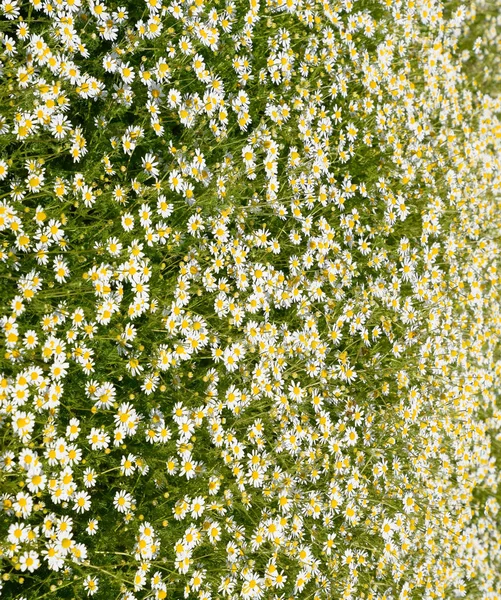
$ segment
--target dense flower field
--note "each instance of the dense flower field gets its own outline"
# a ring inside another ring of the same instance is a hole
[[[501,599],[501,344],[501,4],[490,0],[165,0],[0,0],[0,596],[10,599],[235,599],[388,600],[454,598]]]

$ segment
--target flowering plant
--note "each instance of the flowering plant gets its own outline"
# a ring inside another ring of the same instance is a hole
[[[501,12],[494,2],[477,0],[463,4],[450,0],[154,0],[118,3],[113,0],[2,0],[0,4],[0,501],[1,597],[31,600],[92,597],[124,599],[371,599],[501,598],[501,533],[499,525],[501,435],[500,272],[501,182]]]

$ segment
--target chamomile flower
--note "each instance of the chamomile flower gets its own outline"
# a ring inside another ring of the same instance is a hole
[[[159,172],[158,165],[158,161],[156,157],[152,153],[147,153],[142,159],[142,166],[146,174],[151,176],[157,179]]]
[[[27,551],[21,555],[19,560],[20,568],[22,572],[27,571],[32,573],[38,569],[40,565],[40,562],[38,553],[34,551]]]
[[[83,583],[84,590],[86,591],[87,595],[91,596],[95,594],[99,589],[99,578],[95,576],[89,575],[85,578],[85,579]]]

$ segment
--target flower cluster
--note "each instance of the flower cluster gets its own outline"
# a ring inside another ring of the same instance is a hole
[[[483,0],[463,4],[436,0],[327,1],[295,0],[179,0],[114,3],[110,0],[4,0],[0,5],[0,141],[0,299],[0,436],[2,595],[29,600],[48,597],[144,598],[315,599],[497,598],[501,596],[500,466],[501,413],[498,407],[500,382],[501,183],[500,12]]]

